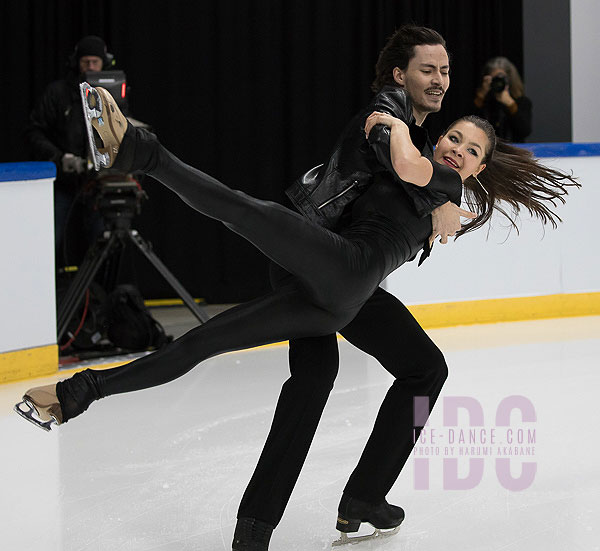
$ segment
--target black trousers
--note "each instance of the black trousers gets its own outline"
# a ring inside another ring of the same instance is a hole
[[[396,297],[379,287],[350,323],[339,332],[356,347],[377,359],[385,369],[396,378],[381,406],[372,432],[356,468],[351,475],[343,491],[366,502],[377,503],[383,500],[397,479],[413,448],[415,434],[420,434],[421,426],[414,427],[413,396],[428,396],[430,412],[440,392],[448,372],[443,355],[403,304]],[[338,347],[336,334],[326,336],[289,340],[289,357],[291,376],[284,384],[277,405],[271,429],[254,473],[241,501],[237,517],[257,518],[274,526],[280,521],[305,460],[338,371]]]
[[[233,308],[213,318],[155,353],[120,367],[102,371],[88,370],[96,398],[148,388],[169,382],[185,374],[203,360],[221,353],[291,339],[292,379],[284,387],[272,433],[267,444],[266,470],[267,484],[258,484],[276,511],[283,510],[303,462],[337,371],[337,347],[334,333],[340,330],[348,340],[375,357],[397,378],[383,403],[373,432],[347,488],[351,495],[375,502],[384,496],[396,479],[412,447],[413,395],[428,395],[435,399],[446,376],[446,370],[442,355],[401,303],[377,287],[388,270],[380,255],[361,240],[351,240],[310,223],[300,215],[275,203],[261,201],[229,188],[208,175],[181,162],[155,141],[140,139],[140,131],[130,127],[119,152],[134,151],[133,169],[143,169],[176,193],[191,207],[208,216],[222,221],[226,226],[247,239],[290,274],[270,294]],[[276,525],[282,513],[277,512],[271,517],[260,512],[250,515]],[[309,428],[297,432],[289,426],[304,418]],[[61,396],[72,394],[67,380],[61,387]],[[280,460],[287,445],[292,460]],[[272,480],[282,480],[281,486],[272,484]]]

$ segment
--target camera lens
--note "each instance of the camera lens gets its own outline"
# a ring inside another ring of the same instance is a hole
[[[502,92],[508,83],[506,76],[502,75],[498,75],[493,77],[490,84],[490,89],[495,93]]]

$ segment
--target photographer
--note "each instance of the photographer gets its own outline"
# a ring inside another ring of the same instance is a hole
[[[33,160],[52,160],[57,166],[57,175],[54,187],[55,242],[57,267],[66,263],[78,263],[87,248],[103,230],[103,223],[93,204],[91,190],[94,182],[88,177],[87,140],[78,85],[86,71],[98,71],[109,68],[113,58],[108,52],[104,40],[96,36],[86,36],[79,41],[70,57],[67,73],[64,78],[48,85],[31,114],[26,136]]]
[[[524,88],[522,80],[514,64],[504,57],[496,57],[489,60],[484,66],[482,73],[482,80],[474,98],[475,114],[487,120],[494,126],[497,136],[511,142],[524,142],[526,137],[531,133],[531,121],[532,105],[531,100],[524,95]]]

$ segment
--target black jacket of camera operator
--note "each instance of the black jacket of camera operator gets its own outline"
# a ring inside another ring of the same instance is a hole
[[[70,71],[65,78],[51,83],[46,89],[31,114],[26,136],[32,158],[36,160],[51,160],[57,165],[57,173],[56,186],[66,191],[75,192],[81,183],[87,179],[85,174],[69,173],[63,173],[61,159],[64,153],[69,153],[85,159],[87,155],[87,141],[80,96],[78,86],[79,80],[76,74]]]

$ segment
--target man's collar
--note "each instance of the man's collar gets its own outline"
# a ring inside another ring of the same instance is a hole
[[[417,149],[422,153],[426,150],[426,154],[431,152],[433,147],[429,137],[428,131],[424,127],[420,126],[413,122],[409,127],[409,129],[411,140]]]

